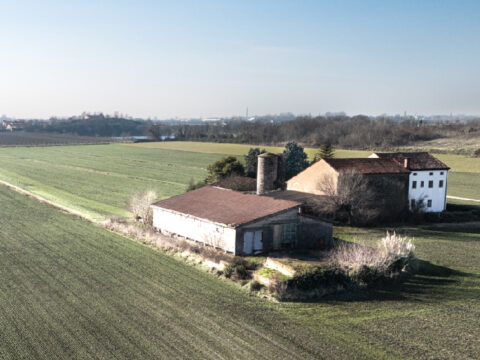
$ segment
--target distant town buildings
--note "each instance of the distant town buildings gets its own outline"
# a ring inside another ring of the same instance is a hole
[[[5,131],[12,131],[21,130],[25,129],[26,125],[26,124],[25,120],[13,120],[7,121],[9,120],[3,120],[2,123],[2,130]]]

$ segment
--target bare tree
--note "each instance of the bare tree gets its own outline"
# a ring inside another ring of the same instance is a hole
[[[157,196],[156,192],[151,190],[135,194],[130,200],[128,206],[129,211],[135,216],[135,220],[151,225],[153,218],[152,211],[150,205],[156,200]]]
[[[346,216],[349,224],[365,222],[377,216],[378,212],[373,205],[375,201],[375,194],[370,185],[367,177],[359,173],[352,170],[340,172],[336,180],[333,175],[325,175],[318,183],[318,189],[325,195],[317,206],[318,210],[332,214],[336,217]]]

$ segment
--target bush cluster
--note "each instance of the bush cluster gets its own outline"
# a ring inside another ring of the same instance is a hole
[[[256,269],[257,265],[251,262],[244,258],[235,256],[229,264],[224,267],[223,273],[225,277],[235,280],[245,280],[251,278],[251,271]]]
[[[376,286],[380,283],[397,279],[400,275],[413,273],[415,260],[413,244],[405,237],[387,233],[376,249],[357,244],[346,243],[337,247],[332,254],[332,260],[330,264],[323,266],[301,268],[290,280],[273,282],[269,289],[282,299],[290,299],[306,297],[317,297],[349,289]]]

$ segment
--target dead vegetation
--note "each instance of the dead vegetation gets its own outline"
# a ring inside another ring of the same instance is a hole
[[[163,250],[178,253],[197,255],[206,260],[209,260],[217,264],[224,262],[232,261],[233,255],[224,252],[214,248],[214,247],[191,241],[178,237],[166,236],[156,231],[150,226],[137,224],[129,222],[125,219],[117,218],[109,218],[100,224],[110,230],[138,240],[145,244],[147,244]]]
[[[416,263],[414,253],[415,247],[408,238],[387,232],[386,236],[379,241],[378,247],[374,248],[360,244],[347,242],[339,242],[331,252],[329,261],[319,266],[308,266],[298,267],[294,276],[288,279],[281,278],[271,279],[268,288],[279,300],[294,300],[310,298],[317,298],[345,291],[354,292],[365,287],[378,287],[385,283],[401,280],[416,271]]]
[[[142,222],[146,224],[151,225],[153,220],[153,215],[150,206],[157,198],[156,192],[151,190],[147,190],[133,195],[128,204],[128,210],[133,214],[136,221]]]

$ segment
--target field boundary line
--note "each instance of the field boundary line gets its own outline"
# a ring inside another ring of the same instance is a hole
[[[458,200],[469,201],[476,202],[480,202],[480,200],[478,199],[465,198],[463,197],[451,196],[447,195],[447,198]]]
[[[14,185],[0,179],[0,184],[16,192],[33,199],[39,202],[50,206],[69,214],[88,221],[94,223],[100,223],[87,217],[79,212],[73,210],[67,207],[65,207],[54,202],[46,199],[38,195],[32,193],[26,190]]]

